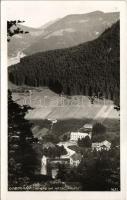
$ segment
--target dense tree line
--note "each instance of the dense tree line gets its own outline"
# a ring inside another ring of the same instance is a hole
[[[70,95],[77,94],[81,94],[91,96],[97,95],[113,100],[116,105],[119,105],[120,75],[120,49],[119,32],[120,28],[119,25],[119,21],[112,26],[112,27],[107,29],[99,38],[93,41],[82,44],[75,47],[59,50],[54,50],[46,52],[39,53],[23,58],[19,64],[9,67],[9,80],[14,83],[18,85],[41,86],[47,86],[58,93],[64,92],[62,93]]]

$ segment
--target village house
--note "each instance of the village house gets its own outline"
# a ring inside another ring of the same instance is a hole
[[[109,151],[111,147],[111,143],[108,141],[106,140],[102,142],[98,142],[92,143],[92,150],[96,150],[95,149],[98,151],[104,150]]]
[[[73,154],[70,158],[70,165],[72,166],[76,166],[77,167],[80,163],[82,158],[81,154],[77,153]]]

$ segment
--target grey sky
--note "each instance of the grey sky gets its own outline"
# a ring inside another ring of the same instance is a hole
[[[18,19],[27,21],[23,24],[25,25],[33,27],[38,27],[52,20],[63,17],[70,14],[78,14],[91,12],[96,10],[100,10],[106,12],[110,12],[119,11],[119,2],[111,1],[62,1],[8,1],[6,5],[7,11],[6,9],[7,19],[9,20],[13,20]]]

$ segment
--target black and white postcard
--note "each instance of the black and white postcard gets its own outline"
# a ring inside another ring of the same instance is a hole
[[[127,85],[126,80],[127,76],[126,63],[125,39],[126,31],[126,2],[122,1],[2,1],[1,8],[2,12],[1,23],[1,104],[2,121],[1,124],[1,186],[2,200],[15,200],[19,199],[70,200],[75,199],[86,200],[125,200],[126,198],[126,156],[126,109]]]

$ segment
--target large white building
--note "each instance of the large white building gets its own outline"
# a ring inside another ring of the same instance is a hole
[[[91,140],[92,135],[92,131],[93,125],[91,124],[85,124],[84,126],[79,129],[79,131],[75,132],[71,132],[70,136],[70,140],[73,141],[78,141],[78,139],[81,139],[87,137],[85,136],[89,136]]]
[[[78,141],[78,139],[81,139],[87,137],[85,136],[89,136],[91,140],[91,134],[87,133],[79,132],[71,132],[70,136],[70,140],[73,141]]]

